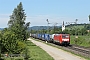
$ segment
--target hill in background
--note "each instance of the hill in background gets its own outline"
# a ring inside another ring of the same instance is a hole
[[[76,24],[78,25],[74,24],[70,24],[72,25],[67,25],[66,26],[65,25],[66,29],[71,29],[80,28],[81,29],[85,27],[86,26],[88,26],[88,24]],[[44,29],[47,30],[48,28],[48,26],[32,26],[34,27],[29,27],[28,30],[40,30]],[[54,27],[55,26],[50,26],[49,27],[50,29],[54,29]],[[59,28],[63,27],[61,26],[56,26],[55,27]],[[0,28],[0,30],[3,30],[5,28]],[[89,29],[89,28],[88,27],[88,29]]]
[[[0,30],[3,30],[5,28],[0,28]]]
[[[50,27],[46,26],[32,26],[34,27],[29,27],[28,31],[29,30],[40,30],[44,29],[47,30],[48,28],[53,29],[54,29],[54,26],[48,26]],[[57,28],[61,28],[61,26],[56,26]]]
[[[77,28],[81,29],[88,25],[89,24],[70,24],[72,25],[68,25],[64,26],[67,28],[65,29],[70,29],[68,30]],[[47,30],[48,28],[48,26],[32,26],[34,27],[29,27],[28,31],[29,30],[32,30],[30,29],[35,30],[40,30],[44,29]],[[54,27],[55,26],[50,26],[49,27],[50,29],[54,29]],[[56,26],[55,27],[59,28],[62,28],[62,26]]]

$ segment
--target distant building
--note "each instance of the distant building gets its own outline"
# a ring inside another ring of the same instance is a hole
[[[65,25],[63,20],[62,29],[63,32],[65,29]]]

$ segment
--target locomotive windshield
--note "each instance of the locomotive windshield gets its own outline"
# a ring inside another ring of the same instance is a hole
[[[62,38],[69,38],[69,35],[68,34],[64,34],[63,33]]]

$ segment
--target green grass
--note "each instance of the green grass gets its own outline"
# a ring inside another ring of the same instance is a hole
[[[71,44],[76,44],[80,46],[89,47],[90,47],[90,36],[78,36],[78,38],[75,38],[75,36],[70,36],[71,41],[70,39],[71,43],[70,41]],[[76,41],[76,42],[75,43],[75,41]]]
[[[27,47],[29,52],[28,53],[30,57],[29,60],[54,60],[51,56],[42,49],[31,42],[29,41],[25,42],[27,43]]]
[[[80,29],[84,28],[85,25],[78,25],[74,26],[70,26],[66,27],[66,29],[71,30],[71,28],[74,29]]]

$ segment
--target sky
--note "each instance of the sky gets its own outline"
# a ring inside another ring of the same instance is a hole
[[[51,24],[48,25],[52,26],[56,24],[54,23],[59,23],[56,25],[61,25],[64,20],[64,23],[69,22],[75,22],[76,19],[78,19],[77,23],[89,23],[88,17],[90,14],[90,0],[0,0],[0,28],[4,28],[9,26],[7,25],[10,18],[10,16],[12,13],[14,9],[15,8],[16,8],[19,3],[22,2],[23,6],[23,8],[25,11],[27,17],[26,18],[26,22],[30,22],[30,24],[31,22],[30,27],[35,26],[47,26],[47,20],[46,22],[47,18]]]

